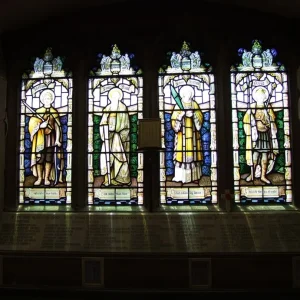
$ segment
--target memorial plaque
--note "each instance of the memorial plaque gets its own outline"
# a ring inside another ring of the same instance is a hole
[[[140,149],[147,148],[160,148],[161,146],[161,119],[159,118],[145,118],[143,119],[139,119],[139,129],[138,142],[138,146]]]
[[[296,288],[300,288],[300,256],[295,256],[297,257],[293,257],[293,287]]]
[[[4,285],[3,284],[3,256],[0,256],[0,286]]]
[[[300,252],[300,212],[276,212],[264,213],[258,212],[234,213],[207,213],[203,212],[199,214],[175,213],[169,214],[157,213],[141,213],[137,214],[127,213],[108,213],[104,214],[90,213],[75,214],[69,213],[45,213],[41,214],[33,213],[2,213],[2,219],[0,237],[0,251],[7,251],[11,250],[20,251],[54,251],[99,252],[165,252],[191,253],[246,252]]]
[[[87,258],[82,258],[82,282],[83,286],[103,287],[104,285],[104,258],[100,258],[96,257],[93,258],[91,257]]]
[[[193,258],[189,259],[189,275],[190,287],[193,288],[202,289],[206,289],[211,288],[212,279],[211,276],[212,276],[211,269],[211,259],[209,258]]]

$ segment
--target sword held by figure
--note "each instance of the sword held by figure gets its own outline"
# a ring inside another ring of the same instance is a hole
[[[46,121],[42,116],[37,113],[23,100],[21,100],[24,105],[34,116],[38,118],[42,121],[44,121],[42,122]],[[51,131],[53,129],[50,124],[47,124],[47,129],[48,127]]]

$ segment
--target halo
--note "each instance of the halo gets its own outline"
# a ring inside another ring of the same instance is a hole
[[[185,91],[190,91],[190,93],[191,99],[194,95],[194,90],[191,86],[187,85],[185,85],[180,89],[179,93],[182,98],[182,93]]]
[[[113,88],[109,91],[108,96],[108,98],[111,100],[112,95],[115,93],[119,94],[119,98],[118,100],[122,99],[123,95],[123,91],[119,88]]]
[[[52,103],[54,101],[55,97],[55,95],[53,91],[49,89],[47,89],[43,91],[40,95],[40,100],[43,101],[43,97],[47,94],[51,94],[52,99]]]
[[[269,93],[267,89],[268,88],[266,88],[262,86],[259,86],[254,88],[252,93],[253,97],[254,100],[257,101],[255,97],[255,95],[259,93],[259,90],[264,91],[263,93],[265,97],[266,98],[262,101],[264,102],[268,99]]]

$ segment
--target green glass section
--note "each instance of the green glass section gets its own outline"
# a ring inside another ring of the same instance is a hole
[[[273,171],[276,172],[280,173],[284,173],[285,169],[285,163],[284,144],[284,128],[283,115],[284,115],[283,111],[277,111],[279,112],[275,112],[276,120],[277,131],[278,145],[280,150],[278,155],[277,156],[274,166]]]
[[[238,129],[239,149],[239,158],[240,170],[240,174],[250,173],[250,167],[247,165],[246,160],[246,136],[243,127],[243,120],[245,113],[245,112],[238,111]]]
[[[130,169],[131,177],[137,178],[138,172],[137,173],[138,163],[137,143],[138,135],[138,118],[137,114],[135,114],[130,116],[130,163]]]
[[[136,114],[130,116],[130,163],[130,171],[131,177],[137,177],[138,159],[137,149],[138,127],[138,118]],[[93,139],[94,141],[93,146],[94,150],[93,157],[93,164],[94,176],[100,176],[100,154],[102,143],[100,136],[99,127],[101,120],[101,116],[94,115],[93,118],[94,125],[93,132]]]
[[[280,150],[277,156],[273,170],[273,172],[284,173],[285,164],[284,147],[284,136],[283,115],[283,111],[278,111],[280,112],[275,112],[276,120],[277,131],[278,145]],[[238,111],[238,127],[239,149],[239,154],[240,174],[250,173],[250,168],[246,162],[246,136],[243,127],[243,120],[245,112]]]
[[[100,136],[100,127],[99,125],[101,121],[102,116],[100,116],[94,115],[93,118],[94,125],[93,132],[93,147],[94,151],[93,156],[93,164],[94,176],[100,176],[100,154],[102,143]]]

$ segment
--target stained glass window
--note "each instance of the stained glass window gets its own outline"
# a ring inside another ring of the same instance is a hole
[[[263,50],[260,40],[254,40],[250,51],[240,48],[238,52],[241,57],[241,63],[231,68],[232,127],[233,133],[234,184],[236,202],[247,203],[292,202],[292,181],[289,108],[288,77],[284,65],[274,61],[277,54],[276,49],[269,49]]]
[[[138,120],[143,118],[143,80],[141,70],[131,66],[133,55],[126,54],[122,55],[117,45],[113,45],[111,54],[108,56],[100,54],[98,56],[100,64],[100,68],[92,69],[89,80],[89,95],[88,140],[88,203],[98,205],[132,205],[143,204],[143,154],[137,152],[138,130]]]
[[[72,155],[72,93],[73,91],[71,74],[63,70],[63,59],[59,56],[54,58],[51,48],[47,48],[43,58],[36,58],[33,66],[33,70],[24,74],[22,80],[22,87],[20,105],[20,132],[19,165],[19,204],[62,204],[71,203],[71,177]]]
[[[171,65],[159,69],[159,107],[162,126],[162,146],[164,150],[160,155],[160,196],[162,204],[186,204],[217,203],[217,160],[216,127],[215,84],[212,68],[209,64],[203,63],[199,51],[191,52],[188,44],[184,42],[181,50],[178,54],[172,51],[169,55]]]

